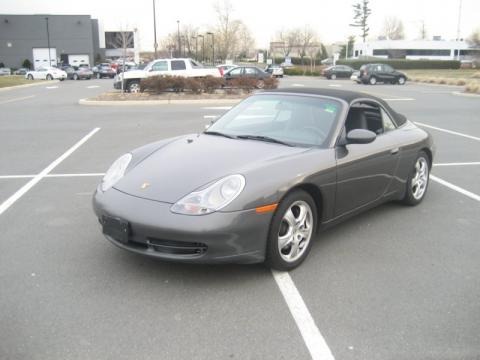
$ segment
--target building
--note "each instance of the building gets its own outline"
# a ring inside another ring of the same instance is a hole
[[[128,56],[138,58],[139,49],[134,47],[138,39],[138,31],[110,31],[104,32],[97,19],[92,19],[90,15],[16,15],[0,14],[0,60],[6,67],[15,68],[21,67],[25,59],[29,59],[34,68],[51,65],[68,64],[75,66],[82,64],[94,65],[97,58],[109,57],[114,58],[123,57],[124,52]],[[123,51],[122,40],[127,44],[126,51]]]
[[[458,59],[458,52],[460,52],[460,59],[471,59],[476,57],[480,57],[480,49],[470,48],[465,41],[449,41],[438,39],[431,40],[381,40],[355,43],[354,46],[353,58],[368,57],[375,57],[389,59],[404,59],[419,60],[423,59],[428,60],[453,60]]]

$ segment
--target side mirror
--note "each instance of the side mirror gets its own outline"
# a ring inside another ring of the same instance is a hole
[[[373,132],[369,130],[361,129],[354,129],[349,132],[348,133],[346,139],[348,144],[365,144],[373,142],[376,138],[377,135]]]

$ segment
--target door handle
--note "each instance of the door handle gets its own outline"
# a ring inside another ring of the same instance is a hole
[[[399,148],[395,148],[390,151],[391,155],[394,155],[398,153],[399,152]]]

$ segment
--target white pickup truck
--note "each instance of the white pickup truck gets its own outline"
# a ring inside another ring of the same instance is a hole
[[[208,76],[221,77],[220,69],[214,68],[208,68],[197,62],[189,58],[174,58],[170,59],[158,59],[151,62],[142,70],[131,70],[124,73],[121,73],[115,77],[114,86],[115,89],[122,89],[122,81],[123,83],[123,88],[130,92],[140,92],[140,81],[145,78],[153,76],[164,76],[169,75],[173,76],[196,77],[204,77]]]

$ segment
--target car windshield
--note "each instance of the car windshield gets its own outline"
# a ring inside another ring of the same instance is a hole
[[[290,95],[265,94],[250,97],[229,111],[210,127],[206,133],[220,134],[235,138],[284,143],[296,146],[318,146],[323,147],[327,145],[342,108],[342,104],[336,100],[317,97],[310,97],[298,95]]]

